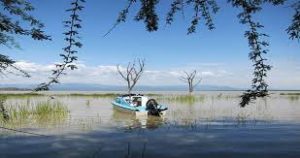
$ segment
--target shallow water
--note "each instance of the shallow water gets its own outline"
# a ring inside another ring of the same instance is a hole
[[[0,129],[0,157],[52,157],[145,157],[221,157],[300,157],[300,101],[298,96],[280,95],[281,92],[275,92],[269,98],[259,100],[243,109],[238,107],[240,92],[203,92],[195,94],[197,99],[193,100],[178,99],[178,92],[166,92],[159,96],[154,96],[160,103],[168,105],[169,110],[165,118],[149,117],[138,117],[114,109],[110,103],[113,98],[107,97],[56,96],[54,100],[58,100],[67,105],[70,111],[69,116],[63,119],[14,124],[0,124],[2,126],[43,135],[38,136]],[[4,104],[8,105],[21,104],[30,101],[50,100],[45,96],[34,97],[8,98]]]

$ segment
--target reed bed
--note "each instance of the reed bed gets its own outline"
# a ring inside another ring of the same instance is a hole
[[[300,96],[300,93],[298,92],[294,92],[296,93],[280,93],[280,95],[296,95]]]
[[[46,122],[57,121],[64,119],[69,115],[69,110],[67,106],[62,103],[58,101],[44,101],[36,102],[28,101],[24,104],[15,104],[5,105],[6,113],[7,113],[9,117],[8,119],[4,119],[3,114],[0,114],[0,123],[3,124],[12,124],[29,122],[33,123],[34,122],[38,122],[40,123],[44,121]]]
[[[280,93],[280,96],[285,97],[289,100],[293,102],[296,102],[300,100],[300,93]]]
[[[193,104],[197,102],[204,102],[206,97],[205,95],[195,95],[197,96],[191,95],[170,95],[166,96],[161,96],[157,98],[157,100],[162,101],[172,102],[176,102],[186,104]]]
[[[85,97],[102,98],[113,98],[121,95],[123,94],[117,93],[68,93],[62,94],[38,93],[0,93],[0,97],[4,97],[11,98],[9,97],[20,98],[36,97],[43,96],[48,96],[65,97]],[[161,94],[149,93],[144,95],[156,97],[158,96],[162,96]]]
[[[33,97],[38,96],[43,96],[43,94],[37,93],[0,93],[0,97],[5,98],[3,97],[8,98],[12,97],[21,98]]]

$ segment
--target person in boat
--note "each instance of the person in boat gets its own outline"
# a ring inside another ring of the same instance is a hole
[[[142,98],[140,97],[134,97],[133,101],[132,102],[133,105],[139,107],[137,106],[142,106]]]

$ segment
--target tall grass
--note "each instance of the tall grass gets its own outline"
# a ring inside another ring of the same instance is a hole
[[[189,105],[193,104],[197,102],[204,102],[206,96],[204,95],[172,95],[168,96],[165,96],[156,98],[160,101],[164,100],[162,101],[174,102],[178,102],[184,104],[189,104]]]
[[[280,93],[280,95],[286,97],[291,101],[295,102],[300,100],[300,93]]]
[[[0,97],[6,97],[7,98],[12,97],[16,97],[23,98],[28,97],[39,96],[43,96],[43,94],[37,93],[0,93]]]
[[[36,102],[27,101],[27,103],[25,104],[14,104],[6,105],[6,109],[8,116],[9,114],[9,118],[8,120],[4,120],[2,116],[0,119],[0,123],[5,124],[12,124],[19,123],[21,124],[25,122],[29,122],[34,123],[32,122],[50,121],[54,121],[52,120],[58,121],[67,117],[69,113],[69,111],[68,107],[60,102],[56,101],[52,102],[53,101],[44,101]]]

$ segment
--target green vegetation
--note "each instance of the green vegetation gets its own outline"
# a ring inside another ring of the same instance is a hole
[[[227,99],[225,100],[233,99],[241,97],[238,95],[226,94],[220,93],[217,95],[212,97],[215,97],[217,99]]]
[[[280,95],[288,98],[289,100],[294,102],[295,101],[299,101],[300,97],[300,93],[299,92],[295,92],[293,93],[280,93]]]
[[[83,93],[73,93],[69,94],[55,94],[55,96],[67,96],[82,97],[115,97],[119,95],[120,94],[112,93],[90,93],[92,94],[86,93],[87,94]]]
[[[1,95],[0,93],[0,97],[22,97],[26,98],[27,97],[44,96],[63,96],[80,97],[97,97],[112,98],[116,97],[122,94],[118,93],[77,93],[55,94],[36,93],[2,93]],[[144,94],[147,96],[162,96],[162,94],[148,93],[150,94]]]
[[[10,104],[5,106],[6,108],[7,114],[9,115],[9,119],[5,120],[1,113],[0,116],[0,124],[9,124],[9,125],[21,123],[22,124],[28,122],[32,123],[36,122],[40,123],[44,121],[46,122],[57,121],[64,119],[68,116],[69,112],[68,107],[60,102],[56,101],[55,102],[49,101],[45,101],[37,102],[27,101],[27,103],[25,104]]]
[[[43,94],[37,93],[2,93],[1,92],[0,97],[26,97],[39,96],[43,96]]]
[[[85,93],[78,93],[62,94],[56,94],[50,95],[52,94],[35,93],[4,93],[6,94],[2,93],[4,94],[0,94],[0,97],[27,97],[44,96],[66,96],[83,97],[115,97],[119,95],[120,94],[110,93],[91,93],[93,94]]]
[[[280,93],[280,95],[300,95],[300,93],[298,92],[296,93]]]
[[[170,96],[165,96],[157,98],[157,100],[162,100],[172,102],[177,102],[185,104],[187,103],[188,104],[194,104],[196,102],[204,102],[206,96],[204,95],[172,95]]]

